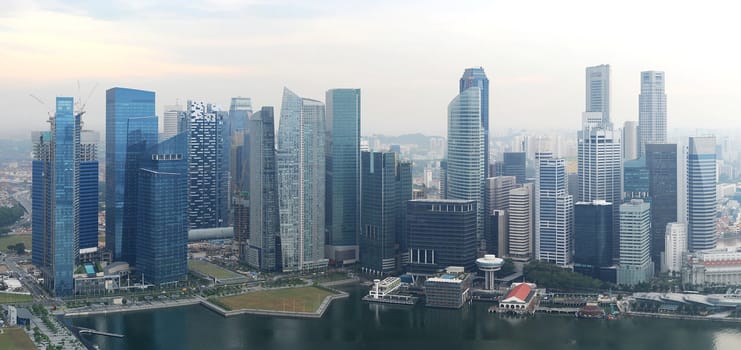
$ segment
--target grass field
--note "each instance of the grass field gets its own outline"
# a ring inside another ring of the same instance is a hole
[[[31,296],[30,295],[18,294],[4,293],[0,292],[0,304],[12,303],[16,303],[29,302],[33,300]],[[3,348],[1,347],[0,347],[1,350]]]
[[[33,343],[22,329],[18,328],[3,328],[3,334],[0,334],[0,349],[15,350],[35,350],[36,348]]]
[[[241,275],[236,273],[220,267],[205,261],[193,260],[188,260],[188,268],[193,271],[213,277],[213,278],[222,279],[238,277],[244,277]]]
[[[217,302],[229,310],[248,309],[254,309],[276,311],[315,312],[325,297],[333,294],[332,292],[312,286],[312,287],[291,288],[261,291],[238,295],[225,297],[217,299]]]
[[[14,245],[18,243],[23,242],[27,250],[31,249],[31,234],[15,234],[13,235],[6,235],[0,236],[0,250],[7,251],[7,246]]]

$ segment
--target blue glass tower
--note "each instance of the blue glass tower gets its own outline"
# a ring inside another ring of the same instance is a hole
[[[481,125],[484,132],[484,163],[485,179],[492,175],[489,174],[489,90],[489,81],[482,67],[476,68],[466,68],[459,82],[459,92],[461,93],[465,90],[471,87],[477,87],[481,89],[480,100]],[[518,183],[520,183],[520,179],[518,177]]]
[[[715,150],[716,146],[715,137],[689,137],[689,150],[687,162],[687,205],[688,225],[688,250],[693,251],[714,249],[717,241],[716,226],[716,157]]]
[[[123,260],[133,264],[135,257],[136,207],[136,179],[138,172],[138,161],[141,154],[149,146],[157,144],[158,134],[158,121],[155,115],[155,92],[116,87],[106,91],[106,248],[113,253],[114,260]]]
[[[326,170],[326,208],[327,252],[330,259],[338,261],[354,261],[357,257],[357,241],[359,232],[360,208],[359,204],[360,190],[360,89],[334,89],[326,92],[326,127],[327,133]]]
[[[187,137],[186,133],[181,133],[149,149],[146,156],[142,157],[138,181],[136,259],[137,268],[142,274],[142,279],[147,283],[158,285],[179,281],[187,275],[188,200],[188,182]]]
[[[539,158],[536,186],[536,256],[538,260],[551,262],[564,267],[572,262],[573,234],[573,197],[568,194],[566,172],[564,159],[558,158]]]
[[[99,163],[97,157],[97,148],[99,136],[97,132],[81,130],[80,147],[80,151],[79,176],[78,180],[79,186],[79,246],[80,250],[97,249],[98,245],[98,217],[99,195]]]

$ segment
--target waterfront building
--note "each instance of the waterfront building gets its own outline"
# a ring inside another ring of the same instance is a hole
[[[698,251],[687,254],[683,260],[684,264],[682,268],[682,283],[697,286],[709,285],[718,286],[737,286],[741,284],[741,248],[737,248],[717,249]]]
[[[526,179],[526,152],[503,152],[502,169],[502,176],[516,176],[516,184],[523,184]]]
[[[469,88],[476,87],[480,89],[480,96],[479,100],[480,106],[480,124],[483,130],[483,161],[484,173],[483,178],[487,178],[493,175],[488,174],[490,156],[489,149],[489,81],[482,67],[476,68],[466,68],[459,82],[459,93],[462,93]]]
[[[600,200],[589,202],[577,202],[574,207],[575,225],[574,234],[574,271],[598,279],[615,282],[608,269],[612,265],[613,259],[612,254],[613,230],[612,203]]]
[[[645,158],[637,158],[639,159],[625,160],[623,168],[624,188],[624,192],[623,196],[624,200],[628,201],[632,199],[640,199],[648,201],[649,199],[650,181],[650,172],[646,164]]]
[[[113,255],[113,260],[135,263],[137,200],[136,178],[139,170],[138,161],[147,148],[157,144],[158,140],[158,120],[155,114],[155,92],[116,87],[106,91],[106,144],[105,197],[106,247]]]
[[[527,313],[533,314],[537,292],[536,291],[537,286],[532,283],[522,283],[513,283],[509,291],[500,301],[498,307],[498,312],[522,314]]]
[[[715,248],[717,240],[715,217],[716,213],[716,157],[715,150],[716,146],[715,137],[690,137],[687,164],[687,181],[688,247],[690,251],[706,250]]]
[[[184,111],[182,105],[168,105],[164,106],[163,117],[163,130],[159,137],[162,141],[170,138],[178,134],[178,125],[179,115]]]
[[[573,197],[568,194],[566,180],[565,160],[558,158],[539,158],[538,164],[535,195],[536,199],[535,230],[536,259],[546,261],[562,266],[569,265],[572,261],[573,233]]]
[[[662,261],[661,256],[665,249],[665,235],[668,223],[680,221],[678,212],[686,210],[679,202],[679,187],[678,175],[686,170],[678,164],[677,144],[645,144],[645,151],[646,166],[649,172],[649,194],[652,207],[651,220],[651,258],[656,263]]]
[[[625,161],[637,159],[639,157],[638,132],[638,127],[637,122],[633,121],[625,121],[622,132],[622,140],[623,160]]]
[[[664,258],[664,263],[662,267],[662,272],[668,272],[677,273],[681,272],[683,255],[687,252],[687,227],[686,223],[671,222],[666,225],[665,244],[665,252],[662,254]]]
[[[642,282],[648,281],[653,275],[654,269],[650,254],[651,232],[650,227],[651,223],[650,218],[650,204],[639,199],[635,199],[627,203],[620,205],[620,229],[619,264],[617,272],[617,284],[632,286]]]
[[[79,206],[78,211],[78,225],[79,249],[82,254],[98,250],[98,227],[99,191],[99,172],[98,147],[100,136],[98,131],[80,130],[79,159],[78,187],[77,192]]]
[[[228,167],[227,163],[228,155],[224,153],[225,131],[224,115],[218,111],[214,105],[198,101],[188,101],[184,126],[188,135],[188,146],[189,178],[188,185],[189,201],[188,205],[190,228],[208,228],[228,226]]]
[[[598,117],[602,124],[606,125],[611,122],[610,115],[610,98],[611,94],[610,83],[610,66],[606,64],[586,68],[586,85],[585,89],[586,95],[586,105],[585,112],[595,113],[599,113]]]
[[[177,282],[186,278],[187,272],[188,210],[188,134],[181,133],[148,149],[149,156],[142,157],[138,179],[138,200],[136,262],[137,271],[141,273],[142,282],[157,285]]]
[[[477,251],[476,228],[476,200],[428,200],[412,200],[407,202],[407,207],[409,263],[408,269],[411,273],[421,275],[433,275],[448,266],[462,266],[468,271],[474,269]]]
[[[640,153],[645,155],[645,144],[662,144],[667,142],[667,110],[665,88],[665,74],[661,71],[645,71],[641,73],[641,89],[639,97],[639,131]]]
[[[73,272],[79,251],[79,184],[81,113],[74,113],[73,108],[74,104],[72,97],[57,97],[54,116],[49,119],[50,132],[33,132],[32,194],[32,262],[42,273],[45,288],[57,296],[68,296],[73,294]]]
[[[508,227],[507,252],[506,256],[511,257],[514,261],[523,262],[527,262],[532,258],[534,249],[533,234],[534,233],[533,184],[526,184],[521,187],[510,190],[509,196]]]
[[[352,263],[358,259],[358,236],[360,232],[360,145],[361,106],[360,89],[333,89],[326,92],[326,142],[327,146],[326,155],[326,224],[327,236],[326,255],[329,259],[339,263],[343,262]]]
[[[476,262],[478,269],[483,272],[485,276],[485,280],[484,289],[489,290],[493,290],[495,287],[495,273],[500,270],[504,264],[504,260],[500,258],[493,254],[487,254],[482,258],[477,259]]]
[[[281,258],[279,208],[279,185],[277,175],[274,117],[274,107],[262,107],[259,111],[253,114],[249,122],[250,133],[249,158],[249,247],[245,258],[248,265],[263,271],[281,271]]]
[[[485,253],[497,254],[501,256],[505,256],[508,250],[508,219],[507,211],[503,210],[493,210],[487,215],[486,219],[487,225],[485,239],[486,243],[485,248],[486,246]]]
[[[424,283],[427,307],[447,308],[456,309],[461,308],[471,297],[470,289],[473,281],[473,275],[469,273],[465,273],[462,267],[449,266],[446,270],[446,272],[438,276],[427,278]]]
[[[281,256],[282,260],[281,266],[284,272],[311,270],[326,267],[328,262],[324,257],[325,231],[325,174],[326,170],[325,155],[325,105],[319,101],[301,97],[284,87],[279,126],[277,163],[278,169]]]
[[[482,90],[474,86],[463,91],[451,101],[448,107],[448,135],[446,184],[447,199],[468,200],[475,200],[477,209],[476,240],[482,240],[484,233],[484,208],[483,204],[485,171],[484,150],[484,130],[481,125],[481,108]]]
[[[403,222],[406,210],[406,202],[411,200],[411,162],[399,161],[397,152],[361,152],[361,180],[362,185],[361,196],[361,230],[359,240],[360,262],[361,271],[368,274],[385,275],[399,270],[401,263],[407,261],[400,257],[400,253],[404,251],[405,232]]]

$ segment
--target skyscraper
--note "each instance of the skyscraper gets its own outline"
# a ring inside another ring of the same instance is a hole
[[[534,200],[533,193],[533,185],[529,183],[519,188],[512,189],[509,194],[508,228],[507,255],[516,261],[523,262],[529,261],[532,257],[534,248],[533,237],[534,230],[533,223],[534,210],[533,205]]]
[[[486,194],[485,207],[485,235],[487,250],[488,253],[495,254],[502,256],[506,256],[506,248],[507,226],[508,226],[506,214],[509,208],[509,201],[510,191],[516,187],[516,177],[512,176],[498,176],[486,178],[485,189]]]
[[[591,202],[577,202],[574,207],[574,271],[599,279],[614,282],[614,272],[611,277],[601,272],[605,269],[613,264],[613,251],[612,247],[613,239],[613,204],[602,200],[596,200]]]
[[[619,214],[620,215],[619,264],[617,272],[617,283],[621,285],[627,285],[631,286],[648,280],[653,276],[654,268],[650,255],[650,247],[651,241],[650,234],[650,205],[639,199],[635,199],[627,203],[620,205]]]
[[[165,140],[174,136],[178,133],[178,122],[179,114],[183,112],[183,109],[181,105],[164,105],[163,120],[163,130],[160,139]]]
[[[218,112],[214,105],[196,101],[188,101],[185,128],[188,134],[188,151],[189,177],[188,184],[189,202],[188,206],[190,229],[222,227],[228,225],[228,168],[225,163],[228,155],[224,153],[224,116]]]
[[[327,146],[326,155],[326,203],[327,257],[338,262],[343,261],[350,262],[356,260],[358,256],[357,250],[360,216],[360,145],[360,114],[361,110],[360,89],[333,89],[326,92],[326,142]]]
[[[641,199],[648,200],[649,196],[650,182],[650,172],[648,167],[647,167],[645,158],[637,158],[639,159],[628,160],[624,161],[623,173],[624,185],[624,193],[623,197],[625,200],[636,199]]]
[[[281,265],[279,206],[279,194],[275,142],[274,113],[272,107],[263,107],[260,111],[253,114],[249,122],[250,135],[249,162],[249,198],[250,204],[249,213],[249,229],[250,233],[249,248],[246,259],[249,265],[264,271],[280,271]]]
[[[476,201],[476,209],[478,210],[476,236],[479,240],[483,238],[484,218],[483,214],[484,178],[484,130],[481,126],[481,89],[477,87],[471,87],[463,91],[451,101],[448,107],[448,135],[446,183],[447,199],[472,200]]]
[[[524,183],[526,179],[526,152],[504,152],[503,154],[502,175],[507,176],[515,176],[518,184]]]
[[[323,103],[312,99],[302,98],[284,87],[278,138],[278,172],[280,215],[280,231],[282,254],[282,271],[299,271],[325,267],[328,261],[324,257],[325,231],[325,173],[326,169],[325,158],[325,107]]]
[[[610,66],[606,64],[586,68],[586,105],[585,112],[601,113],[601,120],[604,126],[611,123],[610,114]]]
[[[649,172],[649,193],[652,207],[651,224],[651,257],[655,264],[661,261],[661,256],[665,249],[665,235],[667,224],[678,221],[678,157],[676,144],[645,144],[645,151],[646,166]],[[626,188],[628,179],[626,177]]]
[[[699,250],[714,249],[717,241],[715,216],[716,212],[716,179],[715,136],[706,137],[689,137],[689,150],[687,164],[687,203],[688,225],[688,249],[693,252]]]
[[[477,87],[481,90],[480,99],[480,113],[481,127],[483,128],[484,138],[483,136],[484,151],[483,155],[484,159],[484,179],[492,176],[488,174],[489,164],[489,87],[489,81],[482,67],[465,69],[459,83],[459,93],[463,92],[467,89],[473,87]]]
[[[81,130],[80,134],[78,192],[79,200],[79,218],[78,222],[79,240],[79,250],[84,251],[97,250],[98,246],[98,219],[99,197],[99,170],[98,153],[99,133],[95,131],[85,130]]]
[[[133,264],[135,259],[136,225],[137,208],[135,179],[138,175],[138,162],[142,153],[150,146],[157,144],[158,136],[158,121],[155,115],[155,92],[116,87],[106,91],[106,196],[106,249],[113,253],[113,260],[123,260]]]
[[[253,112],[251,97],[232,97],[230,103],[228,114],[228,120],[225,122],[228,126],[227,130],[230,135],[238,131],[248,129],[248,121]]]
[[[79,248],[79,186],[80,114],[74,114],[73,109],[74,104],[72,97],[57,97],[54,117],[50,118],[51,132],[33,133],[34,153],[32,180],[32,261],[42,272],[45,287],[56,296],[65,296],[73,294],[73,273]]]
[[[188,142],[186,133],[181,133],[151,147],[142,158],[138,179],[138,209],[136,241],[136,266],[144,282],[159,285],[176,282],[185,278],[187,273],[188,207]]]
[[[536,212],[535,216],[536,224],[536,256],[538,260],[547,261],[564,267],[572,262],[573,232],[573,197],[568,194],[565,164],[564,159],[548,158],[540,158],[538,166],[536,184]]]
[[[667,142],[667,116],[666,105],[665,82],[665,76],[664,72],[658,71],[645,71],[641,73],[641,91],[639,97],[639,112],[640,154],[645,154],[645,145],[652,143],[660,144]]]
[[[681,272],[682,264],[682,254],[687,252],[687,225],[684,223],[673,222],[667,224],[666,227],[665,243],[664,262],[662,266],[662,272]]]
[[[636,121],[625,121],[622,132],[622,140],[623,159],[627,161],[628,160],[633,160],[639,158],[638,129]]]

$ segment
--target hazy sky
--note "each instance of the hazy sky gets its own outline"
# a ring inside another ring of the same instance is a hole
[[[667,73],[668,118],[669,128],[741,127],[741,47],[738,40],[741,27],[735,2],[695,1],[686,5],[671,1],[358,1],[112,0],[55,1],[4,0],[0,14],[0,103],[3,107],[0,137],[27,137],[31,130],[47,129],[46,111],[53,109],[54,96],[87,96],[94,84],[98,85],[87,104],[86,127],[104,131],[105,89],[116,86],[154,90],[157,94],[157,112],[160,116],[164,105],[189,99],[203,99],[227,108],[231,96],[252,96],[254,108],[269,104],[279,109],[283,85],[303,96],[323,100],[327,88],[352,87],[362,88],[362,134],[420,132],[445,136],[447,104],[457,93],[459,77],[467,66],[483,66],[490,80],[490,126],[494,135],[507,128],[557,127],[577,129],[584,106],[584,67],[608,62],[612,67],[612,114],[615,124],[637,119],[640,70],[663,70]],[[38,104],[28,94],[39,96],[47,105]]]

